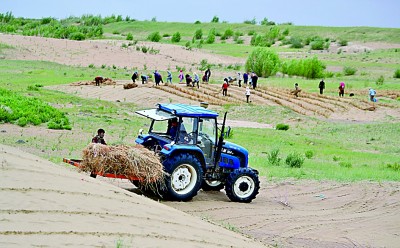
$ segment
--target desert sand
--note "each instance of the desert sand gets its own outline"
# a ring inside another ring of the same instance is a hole
[[[0,169],[2,177],[0,181],[0,247],[116,247],[119,243],[126,247],[264,247],[260,242],[256,242],[239,234],[207,222],[198,217],[187,214],[173,208],[100,180],[94,179],[67,166],[60,166],[24,152],[16,148],[0,145]]]

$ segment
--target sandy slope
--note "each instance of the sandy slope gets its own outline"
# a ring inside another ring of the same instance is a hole
[[[96,246],[113,247],[119,242],[128,247],[263,247],[260,243],[254,242],[240,235],[154,201],[77,172],[73,169],[58,166],[33,155],[22,152],[18,149],[0,145],[0,172],[1,176],[0,185],[0,247],[46,246],[51,247],[92,247]]]

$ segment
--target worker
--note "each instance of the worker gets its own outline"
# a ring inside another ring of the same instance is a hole
[[[105,132],[104,129],[98,129],[97,134],[94,138],[93,136],[92,143],[99,143],[105,145],[107,145],[104,139]]]
[[[95,84],[96,86],[100,86],[100,83],[103,83],[104,79],[104,78],[100,76],[96,76],[98,77],[95,77]]]

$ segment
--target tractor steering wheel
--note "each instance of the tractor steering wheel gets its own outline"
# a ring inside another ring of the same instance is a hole
[[[195,139],[196,133],[194,132],[189,132],[191,133],[187,133],[184,138],[184,143],[187,144],[191,142],[191,141]]]

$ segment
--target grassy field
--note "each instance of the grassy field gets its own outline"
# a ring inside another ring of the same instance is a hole
[[[397,144],[400,139],[400,123],[385,123],[377,122],[366,124],[342,123],[334,123],[298,115],[287,109],[280,107],[226,105],[217,111],[221,113],[228,111],[229,118],[276,124],[289,119],[298,120],[295,124],[291,123],[288,131],[251,128],[235,128],[230,141],[240,144],[250,151],[250,165],[259,170],[262,175],[274,180],[290,177],[323,180],[327,179],[345,181],[371,180],[376,181],[400,181],[400,149]],[[29,134],[29,127],[14,135],[2,135],[0,141],[4,144],[19,146],[60,164],[61,157],[80,157],[82,150],[90,140],[95,131],[93,127],[102,127],[107,130],[106,139],[112,144],[133,144],[137,131],[146,126],[147,121],[133,114],[138,107],[134,104],[119,102],[109,102],[98,99],[85,99],[72,95],[40,88],[34,91],[29,90],[29,86],[39,85],[48,86],[90,80],[97,75],[106,74],[115,79],[126,79],[131,73],[126,69],[75,67],[40,61],[15,61],[0,59],[0,87],[13,90],[28,97],[35,97],[61,109],[70,120],[72,130],[64,130],[51,133],[47,138],[37,135]],[[327,78],[327,94],[336,94],[336,85],[341,81],[345,81],[349,89],[362,90],[372,85],[378,90],[400,90],[399,79],[394,79],[393,74],[400,63],[399,49],[381,49],[356,53],[315,53],[328,67],[343,66],[355,67],[357,71],[355,75],[345,76],[339,71],[331,78]],[[186,40],[191,40],[195,30],[201,28],[206,36],[209,29],[214,28],[221,32],[229,28],[247,35],[249,31],[264,32],[269,27],[246,24],[212,23],[195,24],[148,22],[135,21],[109,24],[104,26],[105,34],[133,32],[135,40],[145,40],[148,34],[156,30],[163,30],[162,34],[166,33],[171,35],[178,30],[184,38],[179,44],[184,44]],[[325,38],[364,42],[375,42],[379,41],[400,43],[400,29],[388,29],[363,27],[357,28],[301,27],[288,25],[279,27],[283,29],[288,28],[293,36],[307,37],[316,34]],[[318,80],[278,77],[260,78],[261,84],[279,87],[293,87],[294,82],[299,82],[302,88],[310,92],[317,92]],[[205,44],[202,49],[209,50],[217,53],[246,58],[254,48],[248,45],[225,43]],[[285,158],[294,151],[305,158],[302,168],[290,168],[285,163]],[[279,150],[280,165],[271,165],[268,161],[268,154],[273,150]],[[375,85],[375,81],[381,74],[385,77],[385,83],[379,86]],[[0,43],[0,57],[5,50],[13,48]],[[292,50],[303,56],[309,53],[308,49]],[[279,53],[288,52],[287,48],[273,47]],[[24,144],[16,144],[17,139],[29,141]],[[221,67],[219,70],[235,72]],[[47,129],[44,124],[38,128]],[[125,38],[117,34],[116,38]],[[168,39],[161,42],[170,43]]]

